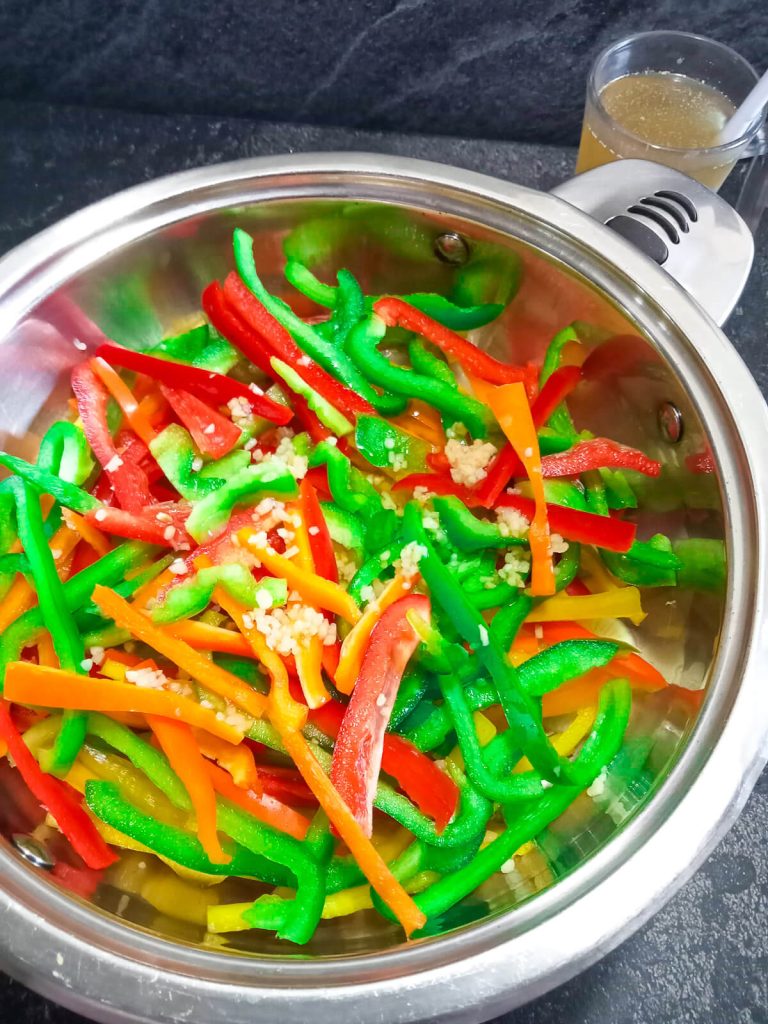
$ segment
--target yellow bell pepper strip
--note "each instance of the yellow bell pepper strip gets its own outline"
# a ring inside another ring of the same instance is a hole
[[[148,715],[147,720],[171,766],[181,780],[192,803],[197,823],[197,835],[206,854],[213,863],[229,863],[231,859],[222,848],[216,831],[216,799],[215,792],[202,755],[189,726],[181,722],[156,716]]]
[[[316,709],[327,703],[331,699],[322,677],[323,647],[322,640],[316,636],[300,646],[295,656],[296,668],[303,693],[310,709]]]
[[[242,732],[217,717],[214,712],[185,697],[163,690],[150,689],[106,679],[95,680],[62,670],[44,667],[25,662],[13,662],[7,668],[4,693],[8,700],[33,706],[83,711],[118,712],[126,711],[159,715],[184,721],[193,726],[203,729],[232,743],[242,741]]]
[[[308,573],[283,556],[278,554],[272,549],[258,542],[254,533],[249,530],[242,530],[238,535],[243,543],[253,552],[265,568],[275,576],[286,580],[290,589],[295,590],[310,604],[318,608],[330,611],[340,616],[354,626],[362,616],[356,603],[340,586],[313,573]]]
[[[410,592],[415,581],[413,578],[406,580],[399,572],[388,584],[376,600],[368,604],[362,615],[345,638],[341,650],[339,664],[334,677],[335,686],[342,693],[347,694],[351,693],[360,670],[362,660],[371,632],[384,611],[392,604]]]
[[[574,719],[564,730],[553,737],[552,742],[556,750],[563,756],[569,755],[591,730],[597,715],[597,705],[591,705],[579,708]],[[527,758],[522,758],[513,769],[514,774],[532,769],[531,765]]]
[[[543,601],[529,612],[525,621],[529,623],[562,622],[576,620],[593,620],[605,618],[627,618],[637,626],[647,617],[642,607],[640,591],[635,587],[623,587],[604,594],[594,594],[572,595],[560,593]]]
[[[543,482],[538,438],[524,386],[520,383],[510,383],[497,388],[491,388],[486,385],[480,386],[479,393],[491,408],[501,428],[522,462],[530,481],[535,503],[535,512],[530,526],[529,537],[532,559],[531,592],[533,596],[545,596],[555,593],[555,582],[547,508]]]
[[[235,676],[217,666],[204,656],[182,641],[170,636],[117,594],[105,587],[97,586],[93,593],[93,599],[104,615],[112,620],[119,626],[128,630],[135,638],[144,642],[185,671],[207,689],[230,701],[255,719],[261,717],[266,709],[266,700]]]
[[[126,419],[132,429],[145,445],[149,446],[156,433],[130,389],[112,367],[102,357],[98,356],[89,361],[89,367],[107,389],[118,404]]]
[[[289,725],[282,716],[278,705],[274,705],[273,718],[283,744],[306,782],[368,880],[375,890],[401,923],[408,936],[423,925],[427,919],[415,906],[410,897],[392,875],[384,861],[358,824],[354,816],[326,775],[303,736]]]
[[[285,720],[290,721],[295,728],[302,728],[306,721],[307,707],[294,700],[290,693],[288,673],[280,656],[268,647],[265,639],[258,629],[246,619],[246,610],[220,587],[214,593],[214,599],[231,617],[250,647],[252,652],[266,669],[271,681],[270,700],[280,706]]]

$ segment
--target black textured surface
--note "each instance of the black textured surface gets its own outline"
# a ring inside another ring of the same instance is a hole
[[[250,155],[309,150],[350,149],[396,153],[449,162],[546,189],[568,175],[573,162],[572,149],[431,137],[410,137],[195,117],[160,117],[0,103],[0,252],[8,248],[80,206],[129,185],[179,169]],[[765,772],[736,826],[683,890],[644,928],[595,966],[552,993],[500,1019],[509,1024],[768,1024],[768,776]],[[727,330],[764,389],[768,392],[768,351],[764,342],[768,300],[768,234],[764,225],[752,278]],[[82,1018],[56,1007],[16,984],[0,977],[0,1022],[34,1024],[76,1024]],[[403,9],[422,5],[402,2]]]
[[[764,0],[540,0],[299,0],[259,0],[249,3],[215,0],[0,0],[0,98],[35,100],[151,112],[178,112],[250,117],[368,129],[449,134],[563,144],[576,143],[587,69],[598,50],[616,39],[639,30],[681,28],[717,38],[739,50],[762,71],[768,50],[768,23]]]

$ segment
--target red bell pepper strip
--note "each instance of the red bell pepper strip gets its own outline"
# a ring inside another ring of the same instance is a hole
[[[247,359],[275,382],[280,380],[271,365],[272,351],[262,336],[247,324],[231,309],[226,300],[221,285],[215,280],[202,292],[202,306],[212,326],[241,352],[245,355]]]
[[[527,383],[531,375],[529,368],[500,362],[455,332],[443,326],[403,300],[392,297],[384,297],[375,302],[373,308],[377,315],[389,326],[398,326],[418,334],[435,345],[458,362],[466,372],[494,384],[517,382]]]
[[[62,887],[83,899],[91,900],[102,881],[103,871],[89,868],[82,868],[74,867],[62,861],[58,861],[50,873]]]
[[[310,482],[317,493],[319,498],[323,500],[331,500],[332,498],[328,481],[327,466],[317,466],[309,469],[305,477]]]
[[[567,451],[547,456],[542,459],[542,474],[546,478],[577,475],[592,470],[602,468],[612,468],[633,470],[651,477],[657,477],[661,471],[661,465],[658,461],[651,459],[642,452],[605,438],[597,438],[580,442]]]
[[[391,490],[412,490],[417,487],[423,487],[433,494],[442,495],[454,495],[458,497],[468,505],[478,505],[477,498],[470,489],[453,481],[452,477],[446,473],[413,473],[399,479],[392,484]]]
[[[489,508],[494,506],[499,496],[513,476],[520,475],[523,471],[522,463],[511,444],[507,442],[494,459],[487,471],[485,477],[476,487],[474,492],[477,502],[484,507]]]
[[[396,779],[402,789],[424,814],[434,819],[439,832],[451,819],[458,805],[459,791],[452,779],[437,766],[435,762],[406,739],[393,733],[386,733],[384,738],[381,767],[386,774]],[[340,731],[346,708],[333,700],[320,707],[309,712],[309,721],[332,739],[336,739]],[[296,697],[301,696],[298,688],[291,688]]]
[[[602,516],[554,504],[547,503],[547,511],[551,532],[559,534],[568,540],[592,545],[613,551],[624,552],[628,551],[634,541],[636,533],[636,526],[629,522],[610,516]],[[529,519],[534,515],[534,499],[518,495],[505,494],[501,494],[496,507],[514,508]]]
[[[140,511],[131,511],[104,506],[90,511],[84,517],[90,524],[103,531],[114,535],[172,548],[174,550],[188,550],[195,545],[183,526],[190,513],[190,505],[180,502],[174,503],[149,504]]]
[[[109,394],[88,364],[84,362],[73,369],[71,380],[72,388],[77,400],[78,411],[88,443],[108,477],[121,506],[128,510],[139,510],[152,502],[147,475],[135,462],[123,460],[119,454],[108,428],[107,419],[107,409]]]
[[[341,725],[335,745],[330,777],[332,783],[353,814],[364,833],[370,837],[373,823],[373,801],[381,765],[386,729],[402,675],[420,639],[406,618],[407,611],[415,611],[426,618],[431,614],[428,596],[415,594],[400,599],[387,608],[371,633],[358,679]]]
[[[65,783],[43,772],[14,725],[10,713],[10,704],[4,700],[0,705],[0,736],[7,745],[9,753],[28,788],[42,805],[48,810],[71,845],[88,867],[98,871],[109,866],[118,859],[104,841],[92,821],[76,799],[72,791]]]
[[[317,800],[303,779],[299,772],[293,769],[270,765],[258,764],[259,779],[263,790],[263,794],[288,805],[311,806],[317,806]]]
[[[189,433],[202,454],[215,459],[221,458],[230,452],[240,441],[242,431],[229,419],[222,415],[210,405],[189,392],[161,385],[160,390]]]
[[[199,398],[216,406],[224,405],[233,398],[241,398],[248,402],[254,414],[279,425],[284,425],[291,420],[291,410],[264,395],[257,394],[247,386],[225,375],[131,350],[108,341],[98,348],[96,354],[112,365],[144,374],[173,388],[180,388]]]
[[[310,481],[305,476],[300,485],[300,497],[304,522],[308,532],[309,544],[316,573],[321,576],[333,582],[338,584],[338,570],[332,540],[315,489]]]
[[[375,410],[368,401],[337,381],[320,366],[304,354],[288,332],[267,310],[255,295],[250,291],[237,274],[231,272],[225,280],[224,296],[231,309],[266,342],[274,355],[291,366],[310,387],[351,420],[359,413],[375,414]],[[238,347],[237,340],[229,339]]]
[[[531,406],[531,412],[534,424],[538,428],[544,425],[558,406],[573,390],[582,378],[581,368],[577,366],[563,366],[552,373],[547,380]]]

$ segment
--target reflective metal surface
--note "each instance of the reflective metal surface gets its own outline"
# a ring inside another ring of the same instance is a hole
[[[648,619],[630,636],[674,682],[690,689],[707,688],[700,704],[677,691],[637,696],[630,730],[653,737],[645,786],[579,800],[510,875],[496,877],[465,904],[466,916],[477,920],[440,936],[405,946],[395,929],[370,914],[324,923],[310,946],[300,951],[257,933],[207,938],[190,898],[169,906],[154,900],[139,863],[127,855],[89,902],[77,900],[26,864],[9,843],[0,849],[0,905],[5,925],[0,943],[3,966],[34,988],[100,1020],[305,1022],[353,1014],[357,1021],[480,1020],[540,993],[596,959],[642,923],[692,871],[738,813],[768,753],[768,710],[764,701],[766,473],[761,457],[768,437],[768,416],[757,386],[721,332],[669,277],[619,237],[560,199],[437,165],[379,157],[329,155],[243,162],[179,175],[131,190],[77,214],[19,248],[0,265],[0,445],[29,455],[68,396],[68,372],[104,331],[122,343],[147,343],[199,320],[199,291],[231,268],[229,241],[235,224],[255,234],[257,262],[269,287],[279,290],[285,238],[318,239],[315,268],[322,278],[347,265],[371,291],[436,289],[450,283],[457,267],[435,258],[436,239],[456,233],[468,244],[468,262],[493,257],[508,274],[523,272],[519,292],[502,320],[477,336],[496,356],[537,358],[555,330],[578,319],[591,343],[619,335],[626,355],[621,374],[581,391],[573,412],[579,425],[640,446],[664,463],[664,488],[648,486],[640,531],[723,536],[729,548],[728,595],[647,594]],[[12,770],[4,765],[0,826],[6,836],[39,827]],[[666,402],[678,409],[686,427],[678,444],[659,432],[658,408]],[[690,473],[685,461],[711,446],[718,476]],[[221,903],[236,898],[237,882],[217,886]]]

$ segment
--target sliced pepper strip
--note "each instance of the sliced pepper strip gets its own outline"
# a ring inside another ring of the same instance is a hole
[[[58,826],[88,867],[97,870],[106,868],[118,859],[102,839],[90,818],[71,795],[67,786],[41,770],[12,721],[9,702],[5,700],[0,702],[0,737],[5,743],[16,767],[30,790],[56,821]]]
[[[232,674],[220,668],[182,641],[168,635],[166,631],[156,626],[143,614],[114,592],[103,586],[97,586],[93,593],[93,599],[104,615],[164,656],[184,670],[204,687],[227,699],[255,718],[261,717],[267,708],[265,699]],[[231,734],[236,732],[230,729]]]
[[[216,800],[215,791],[199,747],[189,726],[179,721],[148,714],[147,720],[170,764],[184,785],[193,807],[197,822],[197,832],[202,846],[210,860],[215,863],[229,863],[231,858],[222,848],[216,831]]]
[[[385,733],[400,681],[409,660],[419,643],[419,638],[406,618],[408,611],[418,612],[424,619],[430,615],[429,597],[415,593],[401,598],[386,609],[372,630],[365,649],[361,670],[336,740],[330,779],[367,836],[372,835],[374,794],[381,766]]]
[[[396,574],[375,601],[369,603],[353,628],[346,636],[342,645],[339,663],[334,676],[335,687],[342,693],[351,694],[359,674],[367,644],[372,631],[386,609],[401,598],[407,595],[413,584],[413,579],[407,580],[400,574]]]
[[[212,537],[226,528],[229,518],[236,505],[243,502],[255,503],[262,495],[276,496],[283,499],[296,497],[298,491],[295,477],[277,463],[265,462],[249,466],[235,474],[220,487],[197,502],[186,522],[186,528],[190,535],[199,542]]]
[[[155,430],[129,388],[121,378],[105,360],[96,355],[88,364],[93,372],[107,389],[118,404],[131,428],[138,437],[148,446],[155,435]]]
[[[190,506],[183,502],[168,502],[160,504],[152,502],[140,509],[132,510],[103,506],[87,512],[85,518],[88,525],[113,535],[178,550],[188,550],[192,545],[185,524],[190,514]]]
[[[198,448],[204,455],[214,459],[224,458],[241,440],[242,432],[237,426],[210,405],[194,395],[178,388],[161,385],[160,390],[171,407],[189,432]]]
[[[301,841],[305,839],[310,823],[305,816],[271,796],[260,795],[251,789],[238,786],[224,770],[208,761],[206,768],[212,783],[218,793],[241,809],[252,815],[260,821]]]
[[[170,692],[145,688],[101,678],[96,685],[91,679],[61,670],[36,665],[26,662],[13,662],[6,668],[5,693],[9,700],[35,706],[86,711],[126,711],[160,715],[181,720],[233,743],[238,743],[242,738],[241,732],[216,717],[215,713],[186,698]]]
[[[325,517],[318,499],[317,493],[310,480],[305,477],[301,482],[299,488],[303,519],[308,531],[310,548],[316,572],[324,578],[338,584],[338,571],[335,554]]]
[[[291,420],[291,410],[228,376],[208,370],[138,352],[109,342],[99,346],[95,353],[113,366],[145,374],[152,379],[170,387],[183,390],[214,406],[226,405],[232,398],[240,398],[247,402],[254,414],[283,426]]]
[[[271,549],[257,542],[255,534],[249,530],[243,530],[239,535],[242,541],[256,556],[265,568],[274,575],[286,580],[290,589],[295,590],[312,605],[335,613],[354,625],[362,616],[355,601],[338,585],[314,573],[303,570],[288,559]]]
[[[534,494],[535,510],[529,532],[529,541],[532,559],[531,593],[535,596],[543,596],[555,593],[555,585],[548,514],[542,479],[542,464],[537,437],[524,387],[517,382],[495,389],[484,387],[482,392],[501,427],[524,466]]]
[[[426,916],[418,910],[410,897],[392,875],[384,861],[359,826],[354,816],[327,777],[304,738],[284,721],[279,707],[275,707],[274,721],[286,750],[352,854],[371,885],[395,915],[408,935],[424,925]]]
[[[570,595],[565,593],[560,593],[542,602],[529,612],[526,621],[531,623],[558,622],[573,620],[594,620],[604,618],[627,618],[637,626],[647,617],[642,607],[640,591],[635,587],[622,587],[605,594]]]
[[[571,476],[602,468],[630,469],[651,477],[657,477],[661,472],[661,463],[648,457],[642,452],[606,438],[596,438],[580,442],[567,451],[546,456],[541,461],[543,477]]]
[[[398,298],[385,297],[374,303],[374,310],[388,326],[399,326],[420,335],[457,360],[464,370],[494,384],[526,381],[527,369],[498,361],[475,345],[431,318],[413,306]]]

